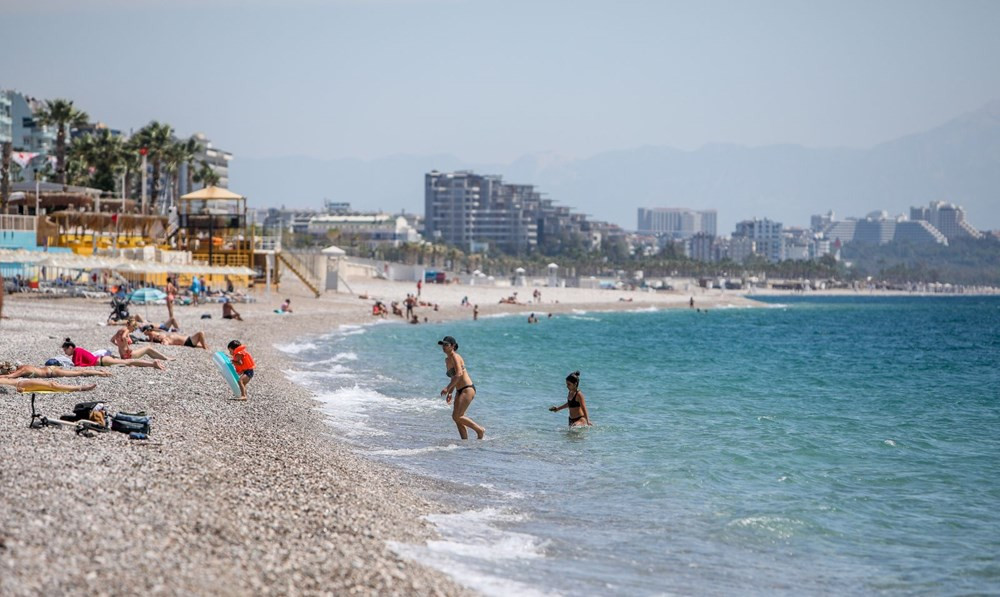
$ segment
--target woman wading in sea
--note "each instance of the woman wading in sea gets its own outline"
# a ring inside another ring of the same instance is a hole
[[[467,428],[473,429],[476,433],[478,439],[483,439],[486,430],[469,418],[465,414],[476,394],[476,389],[465,367],[464,359],[457,353],[458,345],[455,339],[449,335],[439,342],[446,356],[446,365],[447,375],[450,379],[449,385],[440,392],[445,396],[448,404],[452,404],[452,394],[454,390],[454,403],[452,417],[456,424],[460,435],[463,440],[468,439]]]
[[[571,427],[576,426],[592,426],[585,402],[584,395],[579,391],[580,373],[578,370],[566,376],[566,384],[568,391],[567,402],[559,406],[553,406],[549,408],[550,411],[556,412],[565,408],[569,408],[569,424]]]

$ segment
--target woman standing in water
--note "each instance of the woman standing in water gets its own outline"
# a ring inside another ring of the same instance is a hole
[[[476,394],[476,389],[465,367],[464,359],[458,354],[458,344],[452,336],[446,336],[439,342],[446,356],[446,368],[450,383],[441,392],[446,398],[448,404],[452,404],[452,394],[454,390],[454,403],[452,417],[456,424],[460,435],[463,440],[468,439],[467,428],[473,429],[476,433],[478,439],[483,439],[486,430],[469,418],[465,414]]]
[[[559,406],[553,406],[549,408],[550,411],[556,412],[565,408],[569,408],[569,424],[571,427],[580,426],[592,426],[585,402],[584,395],[579,391],[580,371],[576,371],[566,376],[566,384],[568,391],[567,402]]]

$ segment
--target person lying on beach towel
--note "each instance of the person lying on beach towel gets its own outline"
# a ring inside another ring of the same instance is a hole
[[[17,391],[22,393],[43,392],[65,392],[90,391],[96,388],[96,384],[93,383],[80,386],[76,386],[47,380],[27,379],[8,379],[0,378],[0,386],[14,387]]]
[[[150,342],[159,343],[166,345],[183,346],[208,350],[206,341],[206,337],[203,331],[199,331],[189,336],[186,336],[182,334],[165,332],[153,329],[152,327],[147,325],[142,330],[146,335]]]
[[[88,351],[75,345],[70,338],[66,338],[62,346],[64,353],[72,359],[74,366],[79,367],[87,367],[121,365],[139,367],[154,367],[161,370],[165,369],[164,364],[159,360],[148,361],[137,359],[122,359],[109,356],[101,356],[99,357]]]
[[[108,377],[113,374],[109,371],[101,371],[85,369],[67,369],[57,366],[34,366],[5,362],[0,364],[0,379],[33,378],[78,377],[89,377],[93,376]]]

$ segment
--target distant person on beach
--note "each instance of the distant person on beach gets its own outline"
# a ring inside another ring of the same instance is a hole
[[[694,308],[695,306],[695,304],[693,296],[691,298],[690,296],[689,304],[690,308]]]
[[[557,412],[565,408],[569,408],[569,424],[571,427],[584,426],[592,426],[585,402],[584,395],[579,391],[580,371],[576,371],[566,376],[566,384],[568,391],[567,401],[563,404],[559,406],[553,406],[549,408],[550,411]]]
[[[242,318],[239,312],[237,312],[232,303],[232,299],[227,298],[223,299],[222,308],[222,315],[223,319],[233,319],[237,320],[242,321]]]
[[[417,297],[421,297],[422,284],[422,280],[418,280],[416,285],[417,291]]]
[[[292,309],[290,305],[290,299],[286,298],[279,308],[278,311],[282,313],[292,313]]]
[[[404,302],[406,311],[405,315],[406,319],[411,320],[414,316],[413,310],[416,300],[411,294],[407,294],[407,296]]]
[[[37,379],[63,377],[90,377],[95,376],[108,377],[113,374],[109,371],[101,371],[86,369],[68,369],[57,366],[34,366],[8,362],[0,363],[0,379],[32,378]]]
[[[176,286],[172,277],[168,277],[166,283],[165,291],[166,293],[166,304],[167,306],[169,319],[174,320],[174,305],[178,291]]]
[[[124,359],[107,356],[97,356],[90,352],[75,345],[70,338],[66,338],[62,346],[63,352],[72,359],[73,365],[77,367],[88,367],[121,365],[139,367],[152,367],[163,370],[165,369],[164,364],[158,360]]]
[[[148,355],[151,359],[166,360],[175,360],[161,353],[150,346],[146,346],[135,348],[131,348],[133,341],[130,334],[138,329],[138,325],[137,321],[134,317],[130,317],[126,322],[125,326],[119,329],[111,338],[111,343],[118,348],[119,354],[122,359],[137,359]]]
[[[255,371],[255,363],[251,355],[239,341],[233,340],[227,345],[235,371],[239,377],[238,379],[241,392],[241,400],[247,400],[246,384],[253,378]]]
[[[473,317],[474,321],[479,319],[478,318],[479,313],[478,304],[477,304],[473,306]]]
[[[150,342],[159,343],[166,345],[191,347],[208,350],[205,333],[203,331],[199,331],[189,336],[185,336],[182,334],[162,331],[154,329],[151,325],[147,325],[142,328],[143,333],[146,335]]]
[[[199,305],[199,296],[201,292],[202,288],[201,282],[197,276],[197,275],[192,276],[192,280],[190,288],[192,295],[192,301],[194,305]]]
[[[465,414],[476,394],[476,389],[465,366],[464,360],[458,353],[458,343],[452,336],[446,336],[438,342],[446,356],[446,374],[450,379],[450,383],[441,391],[441,395],[446,396],[446,404],[452,404],[452,392],[454,391],[454,403],[452,417],[457,426],[460,436],[463,440],[468,439],[467,427],[473,429],[476,433],[478,439],[483,439],[486,430],[469,418]]]

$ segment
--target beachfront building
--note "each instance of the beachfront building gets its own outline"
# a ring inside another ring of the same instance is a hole
[[[648,234],[665,235],[675,239],[687,239],[699,233],[709,234],[713,237],[716,235],[717,210],[704,210],[700,211],[686,208],[638,208],[637,231],[641,234]]]
[[[979,239],[983,237],[982,233],[966,222],[964,209],[959,206],[942,201],[931,201],[928,207],[911,207],[910,214],[910,220],[928,222],[949,240],[957,238],[970,238]]]
[[[584,214],[574,213],[569,207],[558,205],[529,184],[507,184],[497,175],[479,175],[469,171],[445,173],[433,171],[425,175],[425,209],[423,225],[425,239],[434,242],[443,242],[471,251],[496,250],[510,254],[524,254],[538,249],[548,254],[556,254],[568,246],[592,251],[600,247],[603,241],[624,235],[620,227],[607,223],[588,220]]]
[[[912,208],[910,219],[903,215],[891,217],[883,210],[871,212],[864,218],[848,218],[844,220],[835,220],[831,211],[828,216],[812,216],[813,228],[824,240],[842,245],[854,242],[881,245],[896,242],[904,242],[922,244],[937,244],[948,245],[948,237],[936,228],[930,220],[932,216],[926,208]],[[954,221],[953,216],[962,218],[964,224],[964,214],[957,215],[955,211],[946,209],[943,218],[946,222]]]
[[[428,240],[455,245],[470,251],[492,248],[508,253],[521,254],[532,250],[538,245],[538,223],[536,217],[536,206],[541,203],[541,197],[532,185],[520,185],[504,184],[500,175],[478,175],[470,171],[446,173],[433,171],[425,175],[425,209],[424,232]]]
[[[16,92],[10,92],[9,97],[11,104],[12,134],[14,151],[19,151],[41,153],[49,153],[54,149],[57,132],[55,127],[41,124],[36,117],[36,113],[44,107],[44,101]]]
[[[395,216],[382,212],[366,214],[329,214],[314,216],[309,221],[307,229],[308,234],[329,239],[334,243],[346,246],[364,246],[371,249],[381,246],[398,247],[404,243],[421,241],[421,237],[415,228],[410,225],[405,216]]]
[[[5,90],[0,89],[0,144],[5,143],[12,143],[13,139],[12,118],[12,105],[10,92]]]
[[[772,262],[779,262],[785,259],[785,245],[781,222],[772,221],[766,218],[762,219],[755,218],[738,222],[733,237],[748,239],[754,241],[756,254],[760,255]]]
[[[202,133],[194,133],[193,138],[197,140],[202,149],[195,154],[192,164],[195,171],[199,170],[204,161],[220,179],[213,185],[221,188],[228,188],[229,179],[228,166],[233,157],[232,153],[214,147],[211,141]],[[204,185],[192,181],[188,171],[189,165],[185,163],[180,166],[180,194],[183,195],[204,187]],[[192,184],[188,185],[189,180]]]

